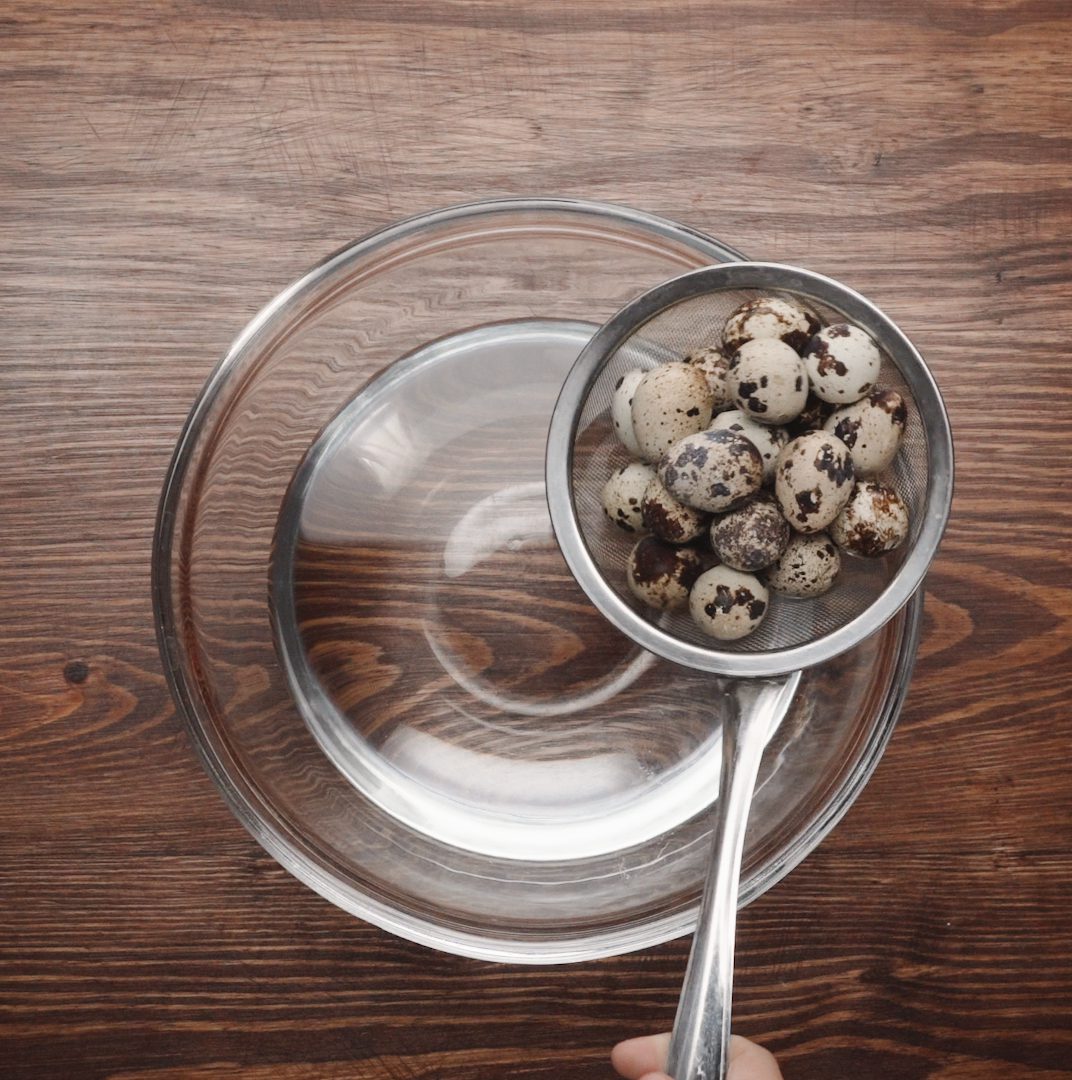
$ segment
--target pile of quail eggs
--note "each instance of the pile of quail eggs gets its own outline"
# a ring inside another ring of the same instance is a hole
[[[603,508],[608,518],[627,533],[644,534],[629,553],[626,572],[631,593],[652,608],[669,611],[687,608],[699,629],[720,640],[739,639],[757,630],[768,611],[771,592],[795,598],[817,597],[832,589],[839,574],[842,553],[873,558],[895,549],[909,534],[908,508],[885,475],[896,457],[908,417],[905,399],[895,390],[878,387],[882,354],[867,332],[846,322],[822,327],[817,316],[794,299],[762,295],[740,306],[727,320],[719,343],[698,349],[683,360],[625,374],[617,383],[611,411],[616,434],[635,460],[615,470],[603,489]]]

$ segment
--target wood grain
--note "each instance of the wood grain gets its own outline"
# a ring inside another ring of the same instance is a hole
[[[949,404],[959,456],[954,518],[929,585],[925,647],[902,721],[878,772],[847,819],[808,861],[742,916],[736,1026],[774,1049],[792,1080],[868,1074],[881,1080],[1047,1080],[1072,1074],[1072,806],[1066,719],[1072,690],[1070,565],[1072,236],[1072,16],[1063,0],[913,0],[884,7],[833,0],[709,2],[568,0],[546,5],[454,0],[217,0],[8,2],[0,13],[0,287],[5,297],[0,382],[0,1075],[7,1077],[442,1077],[605,1077],[614,1040],[669,1024],[688,942],[570,970],[499,967],[435,955],[351,920],[289,877],[241,830],[201,770],[170,703],[153,642],[149,558],[156,499],[174,441],[196,392],[226,345],[258,306],[328,251],[399,216],[470,198],[538,193],[597,197],[672,216],[755,255],[805,263],[871,294],[912,336],[936,372]]]

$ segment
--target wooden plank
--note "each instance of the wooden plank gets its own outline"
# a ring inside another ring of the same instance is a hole
[[[15,1077],[207,1078],[605,1076],[614,1040],[669,1025],[688,942],[576,968],[501,967],[437,955],[355,922],[287,876],[233,820],[200,767],[168,697],[153,638],[148,568],[157,493],[185,413],[216,360],[259,305],[329,251],[398,217],[460,200],[537,193],[603,198],[676,217],[756,256],[796,261],[842,278],[876,299],[915,339],[942,382],[957,438],[958,491],[950,530],[929,583],[924,652],[902,721],[879,770],[846,820],[807,862],[742,916],[737,1028],[773,1048],[796,1080],[858,1074],[893,1080],[1053,1080],[1070,1072],[1072,819],[1065,724],[1072,687],[1069,530],[1072,163],[1072,16],[1063,0],[848,5],[826,0],[715,3],[656,0],[509,5],[475,0],[206,0],[202,4],[9,0],[0,16],[0,274],[5,326],[0,355],[0,1075]]]

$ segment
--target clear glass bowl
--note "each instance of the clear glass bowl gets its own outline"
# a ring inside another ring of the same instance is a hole
[[[558,387],[589,334],[627,301],[667,277],[740,254],[692,230],[623,208],[564,200],[524,200],[456,207],[396,224],[337,253],[280,295],[252,321],[210,378],[180,439],[164,489],[154,551],[154,594],[161,651],[171,687],[206,766],[239,819],[282,865],[339,907],[397,934],[452,953],[512,962],[578,961],[649,946],[691,930],[706,868],[711,806],[717,797],[721,717],[717,681],[643,654],[604,623],[572,580],[553,540],[543,492],[544,439]],[[921,609],[918,599],[863,646],[805,675],[797,703],[765,757],[746,841],[742,903],[760,895],[813,849],[847,809],[876,765],[895,723],[915,655]]]

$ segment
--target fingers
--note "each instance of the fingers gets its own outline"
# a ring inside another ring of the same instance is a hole
[[[648,1080],[649,1075],[653,1073],[658,1074],[665,1068],[670,1040],[670,1034],[661,1034],[630,1039],[620,1043],[612,1050],[611,1061],[613,1066],[625,1080]]]
[[[635,1038],[619,1043],[612,1052],[611,1059],[613,1066],[625,1080],[670,1080],[661,1070],[665,1068],[670,1038],[669,1033]],[[767,1050],[739,1036],[732,1036],[729,1048],[728,1080],[782,1080],[782,1075],[774,1058]]]
[[[727,1080],[783,1080],[781,1071],[773,1055],[762,1047],[739,1036],[732,1036],[729,1051],[729,1066]]]

